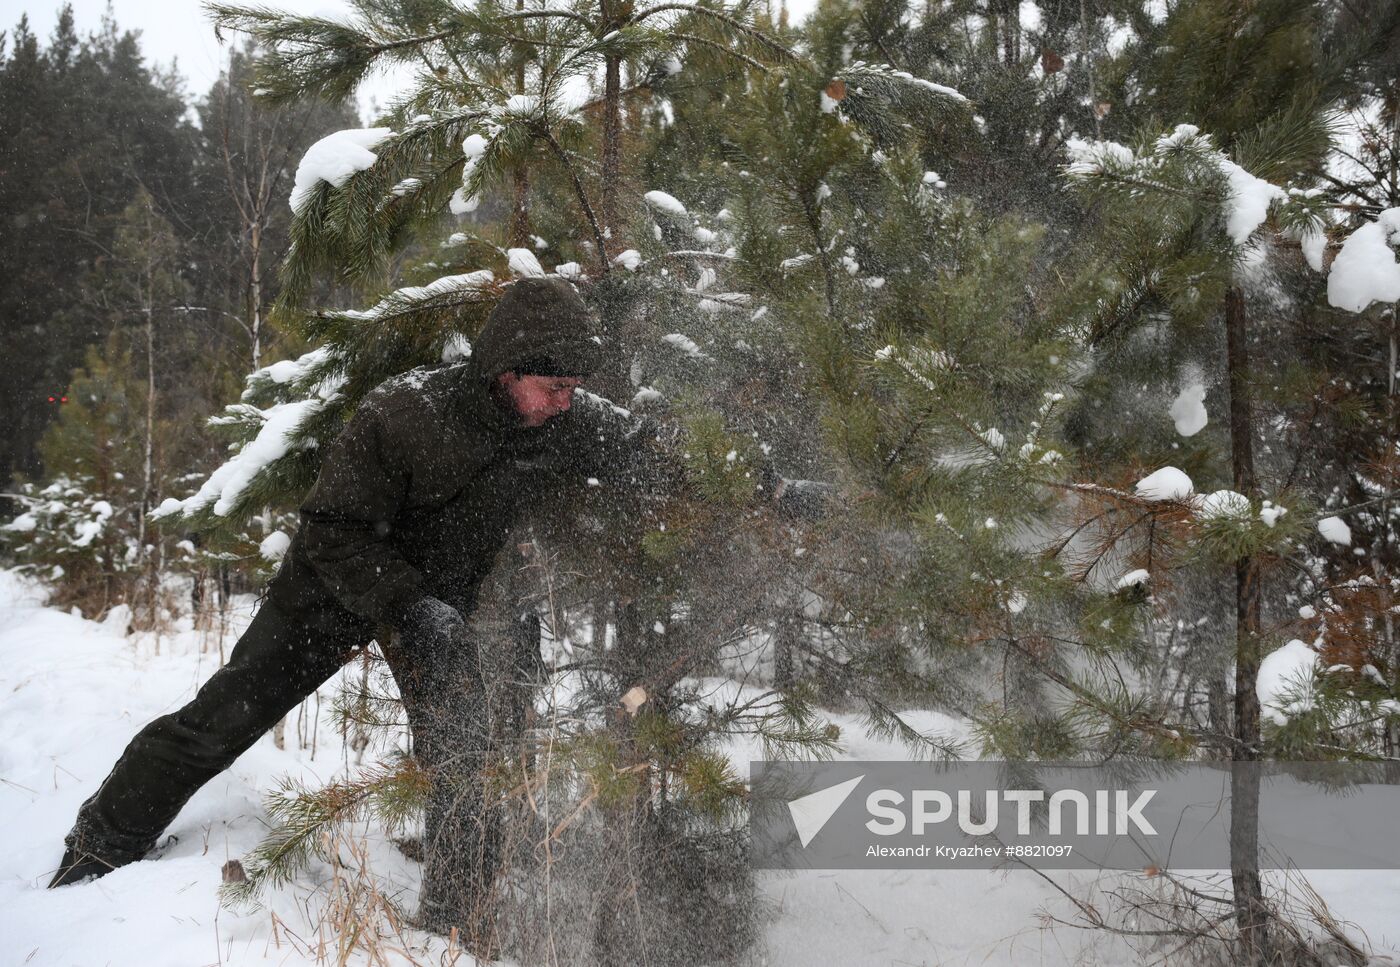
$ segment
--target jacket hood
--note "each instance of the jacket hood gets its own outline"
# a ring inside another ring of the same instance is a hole
[[[522,278],[509,285],[488,318],[474,345],[472,356],[473,368],[485,384],[522,363],[546,364],[551,374],[567,373],[585,376],[597,371],[603,362],[602,340],[595,319],[571,283],[559,276]]]

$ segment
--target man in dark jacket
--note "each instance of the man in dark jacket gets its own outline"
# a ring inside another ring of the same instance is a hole
[[[414,736],[415,756],[434,778],[425,825],[423,917],[428,926],[445,926],[457,920],[481,885],[472,876],[473,863],[490,867],[478,785],[470,781],[482,744],[478,719],[464,703],[481,688],[475,647],[464,633],[478,587],[521,510],[548,490],[596,479],[620,480],[643,472],[648,446],[641,425],[601,399],[574,391],[601,362],[601,344],[589,312],[570,282],[551,276],[512,283],[490,315],[467,363],[415,370],[390,380],[369,394],[324,458],[316,484],[301,507],[302,523],[260,609],[227,661],[186,706],[149,724],[133,739],[101,787],[82,806],[51,887],[72,883],[143,858],[194,792],[219,773],[373,638],[380,641],[401,692]]]

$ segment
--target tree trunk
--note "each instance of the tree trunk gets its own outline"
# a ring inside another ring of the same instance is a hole
[[[159,655],[160,647],[158,596],[160,580],[158,565],[147,551],[147,516],[154,502],[154,426],[156,406],[155,343],[155,293],[154,268],[148,260],[148,283],[145,311],[145,336],[147,359],[147,393],[145,411],[145,429],[142,492],[138,509],[137,562],[139,569],[139,586],[145,598],[146,618],[147,626],[154,631],[155,652]]]
[[[1371,558],[1379,592],[1384,634],[1382,653],[1391,670],[1393,691],[1400,690],[1400,643],[1397,639],[1394,616],[1396,612],[1390,589],[1390,574],[1394,560],[1392,536],[1393,532],[1390,501],[1387,497],[1380,505],[1380,519],[1383,523],[1380,534],[1380,546]],[[1396,419],[1397,367],[1400,363],[1400,314],[1392,312],[1388,349],[1386,420],[1386,432],[1392,441],[1400,437],[1400,428]],[[1387,724],[1383,742],[1383,750],[1387,759],[1394,759],[1400,752],[1400,723],[1392,720]],[[1391,762],[1391,770],[1400,772],[1400,767]]]
[[[148,305],[145,311],[146,323],[145,330],[148,374],[145,413],[144,450],[142,491],[137,526],[138,553],[141,561],[145,562],[146,515],[151,508],[153,491],[154,459],[154,419],[156,395],[154,350],[155,346],[153,313],[155,307]]]
[[[513,247],[526,247],[530,236],[529,205],[529,170],[522,164],[513,170],[513,198],[512,217],[509,236]],[[515,68],[515,92],[522,95],[526,93],[526,74],[524,60],[522,56]],[[516,0],[516,11],[524,11],[524,0]]]
[[[1267,920],[1258,868],[1258,846],[1260,707],[1256,688],[1260,659],[1260,580],[1258,560],[1248,555],[1236,562],[1236,659],[1231,814],[1231,862],[1236,918],[1240,933],[1243,963],[1262,966],[1268,958]],[[1230,401],[1229,416],[1234,489],[1248,497],[1254,497],[1256,487],[1252,442],[1252,402],[1250,392],[1246,308],[1242,293],[1232,286],[1226,293],[1225,314]]]
[[[262,286],[260,263],[264,219],[261,214],[252,221],[250,241],[251,268],[248,297],[250,302],[249,313],[249,322],[252,368],[254,372],[260,369],[262,320],[261,315]]]
[[[1207,725],[1211,733],[1217,736],[1233,735],[1228,682],[1227,678],[1228,670],[1219,670],[1213,666],[1208,670],[1207,691]],[[1230,750],[1220,747],[1215,757],[1224,760],[1232,758]]]
[[[497,945],[495,887],[500,864],[500,794],[486,779],[491,758],[488,698],[477,665],[477,640],[465,640],[432,649],[394,635],[384,647],[384,655],[398,685],[412,733],[413,756],[430,782],[424,820],[422,879],[419,918],[421,926],[445,935],[458,928],[468,946],[482,958]]]
[[[1013,67],[1019,62],[1020,56],[1021,26],[1019,4],[1018,0],[1004,0],[1002,17],[1003,37],[1003,62],[1008,67]]]
[[[618,226],[617,192],[620,175],[621,105],[621,57],[609,56],[605,60],[605,77],[602,164],[601,177],[601,207],[605,237],[611,238]]]

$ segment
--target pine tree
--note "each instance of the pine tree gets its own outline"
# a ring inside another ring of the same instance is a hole
[[[103,353],[91,348],[84,366],[55,401],[60,412],[41,440],[41,454],[51,473],[46,482],[22,484],[17,493],[21,512],[2,529],[15,562],[50,580],[54,593],[51,602],[60,607],[78,607],[89,617],[102,618],[115,608],[126,608],[127,620],[150,626],[149,596],[142,593],[147,573],[140,536],[143,525],[140,503],[144,467],[141,450],[128,446],[128,429],[144,408],[144,390],[129,342],[114,334]]]
[[[8,480],[15,471],[38,475],[37,444],[55,410],[45,402],[49,395],[60,394],[70,371],[82,364],[87,346],[103,344],[109,327],[102,306],[85,301],[83,288],[75,283],[105,259],[124,209],[143,185],[166,217],[189,214],[186,188],[194,140],[192,128],[182,119],[186,108],[170,80],[146,67],[135,35],[122,33],[110,17],[96,34],[79,40],[70,8],[63,7],[47,48],[22,20],[0,69],[0,100],[7,106],[1,118],[0,205],[12,219],[0,243],[0,255],[8,267],[0,286],[0,303],[5,355],[32,361],[7,380],[0,398],[0,415],[11,429],[0,449],[0,476]]]
[[[1141,64],[1144,118],[1149,123],[1168,111],[1194,119],[1212,138],[1185,127],[1159,140],[1150,157],[1128,163],[1124,171],[1108,160],[1093,177],[1137,211],[1142,220],[1114,261],[1129,270],[1107,327],[1134,327],[1108,336],[1123,341],[1166,300],[1169,332],[1187,354],[1201,337],[1201,326],[1217,322],[1223,328],[1230,490],[1253,505],[1272,489],[1274,506],[1283,503],[1276,487],[1314,484],[1274,465],[1280,456],[1259,443],[1270,412],[1289,413],[1317,403],[1317,375],[1301,371],[1267,397],[1261,395],[1262,348],[1299,323],[1269,290],[1284,283],[1270,275],[1267,246],[1250,238],[1269,208],[1275,208],[1281,227],[1300,239],[1314,269],[1319,268],[1324,223],[1312,181],[1328,145],[1324,107],[1337,96],[1342,71],[1324,58],[1317,12],[1308,4],[1283,2],[1256,6],[1227,2],[1181,4],[1168,16],[1162,52]],[[1265,756],[1256,683],[1263,650],[1265,582],[1269,563],[1283,557],[1291,535],[1255,524],[1226,545],[1235,551],[1235,643],[1231,760],[1245,763]],[[1232,806],[1232,863],[1235,906],[1244,955],[1252,963],[1269,958],[1267,915],[1257,870],[1258,773],[1247,768],[1237,773]],[[1300,299],[1316,298],[1317,286],[1303,277]],[[1258,177],[1292,182],[1293,197]],[[1318,500],[1321,495],[1295,491],[1294,501]],[[1226,715],[1216,714],[1216,728],[1223,731]],[[1208,357],[1200,364],[1219,373]],[[1302,392],[1291,400],[1283,388]]]
[[[1119,755],[1159,758],[1371,755],[1378,752],[1366,705],[1333,690],[1309,712],[1297,694],[1274,695],[1262,723],[1254,676],[1262,652],[1263,608],[1333,609],[1318,631],[1342,648],[1377,622],[1376,593],[1365,585],[1349,618],[1336,600],[1309,603],[1307,582],[1265,585],[1288,577],[1282,562],[1301,557],[1314,569],[1331,555],[1314,525],[1336,508],[1340,465],[1269,442],[1263,430],[1284,425],[1306,432],[1322,412],[1357,413],[1329,370],[1337,316],[1318,307],[1328,207],[1317,180],[1328,144],[1325,107],[1342,93],[1336,46],[1317,39],[1326,27],[1299,6],[1198,3],[1177,5],[1162,25],[1144,24],[1141,56],[1104,74],[1113,113],[1094,118],[1094,128],[1149,131],[1144,149],[1073,141],[1071,179],[1090,189],[1092,207],[1058,218],[1075,200],[1027,205],[1046,225],[978,206],[980,189],[959,183],[934,131],[902,150],[870,124],[878,153],[845,148],[846,167],[824,164],[815,192],[830,223],[818,234],[774,203],[788,196],[781,175],[803,169],[787,159],[754,186],[760,215],[746,220],[746,263],[789,257],[770,278],[781,313],[803,319],[828,410],[827,437],[853,491],[865,490],[863,522],[884,540],[867,542],[844,559],[870,581],[830,581],[823,591],[853,613],[862,630],[836,658],[850,674],[964,713],[980,728],[984,751],[1011,759]],[[1268,909],[1257,878],[1248,768],[1235,792],[1235,902],[1244,957],[1265,956]],[[784,244],[794,237],[841,238],[850,279]],[[1231,400],[1229,419],[1195,427],[1201,395]],[[1274,364],[1268,345],[1289,345],[1316,370]],[[1193,498],[1175,469],[1151,475],[1166,463],[1222,490]],[[1176,630],[1229,618],[1229,650],[1221,650],[1219,633]],[[1015,167],[1004,176],[1032,185],[1056,174]],[[757,131],[758,158],[784,156]],[[1229,601],[1213,594],[1225,579],[1235,586]],[[1365,493],[1354,511],[1365,514],[1378,494]],[[1238,660],[1234,691],[1224,685],[1232,659]],[[981,142],[978,152],[1005,152],[1007,145]]]
[[[638,940],[666,943],[665,920],[635,919],[632,906],[618,906],[619,878],[641,877],[646,904],[675,911],[695,906],[676,897],[675,872],[735,856],[734,806],[743,792],[712,750],[725,729],[756,730],[777,744],[831,744],[800,703],[755,710],[733,702],[700,730],[685,725],[701,697],[686,677],[717,668],[717,653],[753,620],[764,596],[751,568],[719,578],[755,544],[731,538],[774,484],[759,473],[758,444],[726,420],[735,386],[700,364],[714,359],[681,331],[689,321],[740,310],[748,300],[719,288],[712,266],[728,257],[718,227],[703,244],[669,235],[653,219],[624,160],[624,146],[639,128],[621,104],[662,88],[681,68],[680,55],[693,48],[760,70],[758,55],[791,59],[788,49],[748,23],[744,13],[688,5],[521,8],[375,5],[351,25],[226,8],[215,11],[221,26],[249,30],[267,49],[255,81],[269,101],[345,92],[377,58],[417,58],[427,66],[416,89],[386,120],[393,128],[341,133],[312,148],[293,193],[294,216],[275,317],[319,348],[251,376],[244,399],[219,419],[247,440],[239,455],[266,451],[272,441],[286,456],[255,469],[245,489],[224,491],[216,478],[186,501],[168,500],[160,516],[199,525],[237,526],[257,506],[288,507],[315,475],[315,440],[326,439],[365,392],[416,364],[461,356],[508,278],[553,270],[581,283],[620,352],[621,367],[605,377],[605,391],[635,394],[640,405],[666,395],[680,402],[680,427],[670,433],[698,493],[662,510],[611,492],[564,518],[545,509],[529,542],[542,561],[573,545],[590,549],[550,568],[587,574],[549,610],[547,625],[557,641],[579,620],[591,620],[596,642],[575,706],[557,712],[568,727],[552,744],[558,758],[542,769],[540,795],[576,800],[580,777],[616,822],[581,824],[603,860],[578,870],[577,903],[610,898],[589,944],[604,952]],[[366,310],[312,309],[306,305],[318,278],[378,290],[395,258],[421,251],[396,288]],[[352,140],[370,154],[340,183],[315,178],[314,155]],[[569,91],[597,67],[603,91],[569,101]],[[624,862],[641,843],[649,843],[650,871],[641,875]],[[472,219],[438,244],[446,210]],[[573,526],[596,530],[600,518],[608,540],[569,541]],[[528,207],[531,246],[520,245],[522,207]],[[742,597],[714,594],[748,580]],[[731,861],[723,876],[748,876]],[[603,647],[610,627],[617,647]]]
[[[1326,506],[1360,505],[1347,519],[1353,546],[1332,545],[1331,552],[1312,562],[1322,584],[1339,590],[1315,610],[1326,615],[1326,662],[1360,671],[1326,676],[1323,688],[1345,701],[1364,694],[1384,708],[1389,700],[1400,697],[1400,659],[1392,610],[1396,601],[1400,548],[1397,541],[1393,495],[1400,482],[1393,443],[1400,431],[1396,392],[1397,328],[1393,298],[1400,293],[1365,289],[1348,291],[1341,276],[1328,276],[1328,306],[1357,314],[1334,327],[1328,340],[1312,340],[1303,348],[1333,375],[1325,390],[1329,405],[1320,408],[1307,442],[1316,458],[1307,462],[1320,470],[1317,489],[1330,488]],[[1352,246],[1351,267],[1374,266],[1376,279],[1393,278],[1383,248],[1362,245],[1368,235],[1374,242],[1383,222],[1400,204],[1396,173],[1400,158],[1400,127],[1393,38],[1400,29],[1400,12],[1382,4],[1360,4],[1340,14],[1334,32],[1352,40],[1347,61],[1355,84],[1344,92],[1336,163],[1321,173],[1327,198],[1338,206],[1332,237],[1346,236],[1323,253],[1325,261]],[[1400,750],[1400,722],[1386,715],[1363,717],[1383,730],[1378,747],[1390,758]],[[1317,741],[1333,740],[1329,718],[1319,716],[1317,722],[1298,722],[1299,731]],[[1378,674],[1366,674],[1368,664]]]

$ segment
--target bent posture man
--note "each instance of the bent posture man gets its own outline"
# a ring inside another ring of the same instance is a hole
[[[571,408],[581,378],[598,368],[601,350],[588,310],[569,282],[553,276],[512,283],[489,317],[469,362],[398,376],[371,392],[324,459],[317,482],[301,508],[302,524],[256,617],[229,657],[186,707],[153,721],[134,738],[97,792],[82,805],[52,887],[72,883],[143,858],[194,792],[219,773],[386,626],[398,632],[385,651],[408,713],[418,759],[434,778],[425,828],[424,921],[431,927],[459,922],[471,888],[461,870],[476,859],[460,853],[482,848],[480,803],[460,787],[482,745],[462,707],[463,691],[480,688],[475,646],[465,640],[463,615],[471,612],[478,587],[520,510],[533,504],[542,490],[629,472],[639,427],[592,400]]]

